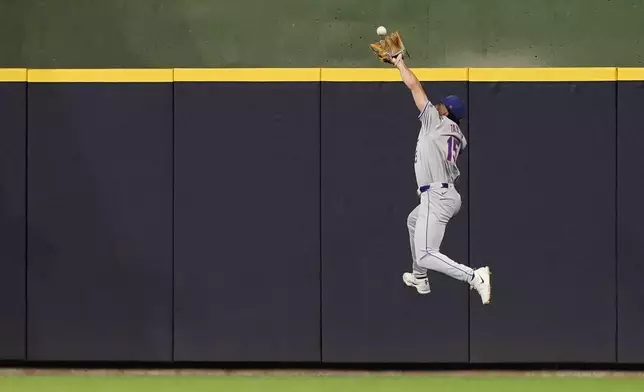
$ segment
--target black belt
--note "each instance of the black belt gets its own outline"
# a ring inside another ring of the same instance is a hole
[[[422,193],[430,189],[430,186],[428,185],[426,185],[419,188],[420,192]],[[441,183],[441,188],[448,188],[449,186],[449,184],[447,183]]]

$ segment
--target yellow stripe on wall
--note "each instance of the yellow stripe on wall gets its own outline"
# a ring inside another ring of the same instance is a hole
[[[27,69],[21,68],[13,68],[1,69],[0,67],[0,82],[25,82],[27,79]]]
[[[396,68],[381,68],[188,68],[166,69],[151,68],[143,69],[36,69],[13,68],[0,69],[0,82],[11,82],[54,83],[69,82],[86,83],[93,82],[114,83],[135,82],[139,83],[152,82],[337,82],[401,82],[400,73]],[[569,68],[412,68],[419,80],[424,81],[516,82],[594,82],[623,80],[644,81],[644,68],[587,67]]]
[[[644,68],[618,68],[618,80],[623,81],[644,81]]]
[[[387,69],[373,68],[321,68],[321,80],[332,82],[380,82],[401,82],[400,72],[394,68]],[[468,68],[410,68],[420,81],[468,81]]]
[[[611,67],[603,68],[588,67],[590,68],[470,68],[469,73],[469,81],[478,82],[537,82],[560,81],[566,82],[577,81],[613,81],[617,80],[617,69]]]
[[[148,82],[172,82],[174,78],[173,73],[173,69],[161,69],[151,68],[149,69],[29,69],[27,75],[27,82],[49,83],[72,82],[80,83],[99,82],[105,83]]]
[[[315,82],[320,80],[320,68],[179,68],[175,70],[175,81],[180,82]]]

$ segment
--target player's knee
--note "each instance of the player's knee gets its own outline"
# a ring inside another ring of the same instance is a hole
[[[436,258],[437,251],[433,249],[426,248],[418,248],[416,252],[416,259],[418,264],[426,268],[430,268],[437,257]]]
[[[420,249],[419,248],[419,253],[424,256],[432,256],[438,253],[440,253],[440,249],[436,248],[437,247],[427,246],[429,247],[424,247]]]

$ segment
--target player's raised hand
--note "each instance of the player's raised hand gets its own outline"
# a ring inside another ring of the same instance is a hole
[[[399,54],[393,57],[391,63],[396,67],[400,66],[398,65],[402,63],[403,63],[403,55],[404,54],[400,53]]]

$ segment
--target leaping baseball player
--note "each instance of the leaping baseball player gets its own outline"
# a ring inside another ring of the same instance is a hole
[[[408,216],[407,223],[409,234],[412,259],[412,272],[403,273],[402,279],[407,286],[413,287],[421,294],[430,294],[430,286],[427,274],[428,270],[436,271],[466,283],[480,295],[483,304],[489,304],[491,297],[491,276],[489,266],[474,270],[468,266],[458,263],[439,251],[447,224],[461,209],[461,197],[454,185],[460,174],[457,162],[460,152],[466,148],[467,141],[458,125],[465,114],[465,105],[456,95],[447,96],[435,105],[429,101],[423,87],[415,75],[407,66],[403,57],[403,50],[389,58],[389,62],[398,69],[403,82],[411,92],[414,101],[419,111],[420,128],[415,153],[414,165],[420,203]]]

